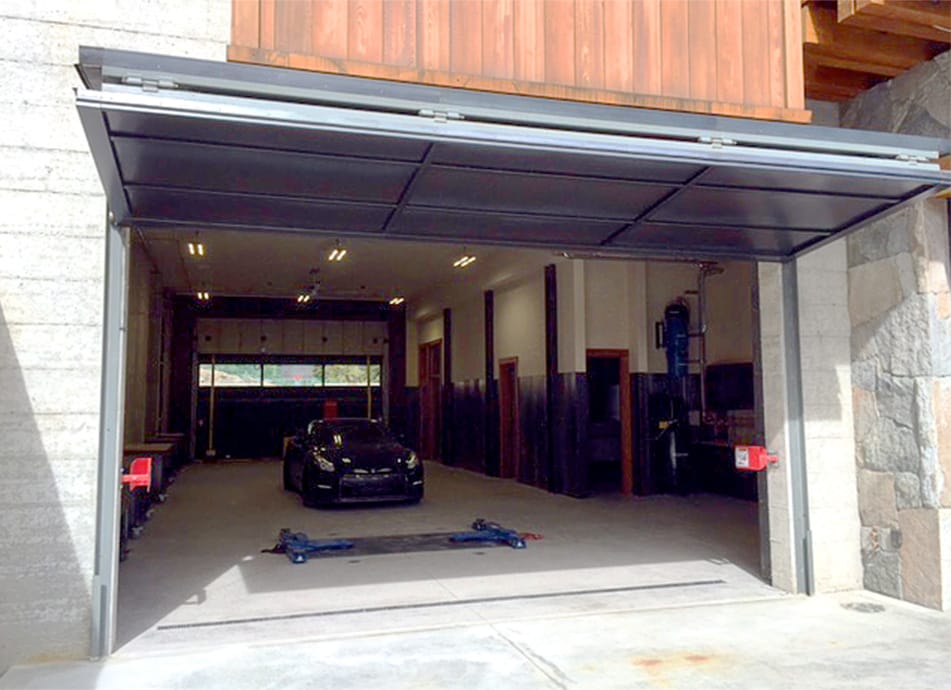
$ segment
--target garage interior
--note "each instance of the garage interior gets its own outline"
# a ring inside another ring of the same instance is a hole
[[[460,616],[512,616],[533,606],[621,608],[777,594],[759,576],[769,572],[763,478],[735,471],[732,447],[763,439],[757,346],[756,262],[783,261],[930,192],[942,179],[930,166],[907,163],[921,141],[872,134],[532,99],[97,49],[80,50],[78,108],[110,204],[106,370],[123,360],[118,313],[126,312],[123,443],[129,457],[162,447],[172,456],[156,487],[180,470],[123,563],[118,584],[119,641],[148,644],[268,630],[344,630],[370,615],[374,625],[434,624]],[[286,436],[331,408],[344,415],[383,417],[427,462],[427,496],[420,505],[308,511],[280,486],[280,456]],[[262,552],[284,526],[316,536],[360,537],[461,530],[479,516],[545,537],[521,552],[500,548],[323,559],[302,567]],[[102,554],[113,553],[109,531],[99,530]]]
[[[756,476],[732,468],[732,446],[754,437],[752,264],[575,259],[555,251],[274,233],[167,228],[138,230],[131,236],[125,439],[128,450],[184,429],[188,455],[128,548],[119,572],[119,644],[180,644],[184,639],[259,634],[261,625],[287,632],[288,620],[315,629],[303,616],[337,612],[331,624],[321,615],[317,629],[330,635],[355,616],[386,626],[394,608],[476,600],[467,607],[500,616],[524,615],[526,605],[570,606],[559,594],[574,592],[589,605],[624,607],[777,595],[761,580]],[[341,416],[386,418],[390,427],[425,459],[427,494],[422,504],[309,509],[280,485],[283,440],[332,409]],[[494,547],[363,556],[322,558],[294,567],[284,557],[263,553],[284,526],[318,538],[379,537],[464,531],[477,516],[544,537],[523,551]],[[545,268],[560,283],[559,334],[571,370],[559,375],[573,384],[583,430],[575,430],[579,465],[554,493],[545,451]],[[708,385],[700,396],[701,338],[692,338],[687,376],[671,387],[661,334],[666,306],[682,302],[694,316],[687,326],[699,335],[698,304],[702,286],[706,312],[703,354]],[[678,443],[679,477],[671,473],[668,420],[686,425]],[[629,373],[632,361],[646,360],[646,370]],[[486,366],[493,366],[493,384],[486,386]]]

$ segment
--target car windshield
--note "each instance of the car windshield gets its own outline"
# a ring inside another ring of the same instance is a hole
[[[379,443],[389,440],[389,435],[381,424],[369,421],[364,422],[357,421],[350,423],[336,423],[327,427],[326,432],[335,446],[341,446],[347,444],[356,444]]]

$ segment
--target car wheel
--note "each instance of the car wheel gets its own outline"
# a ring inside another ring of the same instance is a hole
[[[289,466],[287,460],[285,459],[282,464],[283,466],[283,489],[286,491],[293,491],[294,489],[290,472]]]
[[[303,505],[306,507],[316,507],[319,503],[311,492],[313,491],[314,482],[312,481],[311,472],[307,467],[305,467],[302,476],[302,485],[300,488],[300,493]]]

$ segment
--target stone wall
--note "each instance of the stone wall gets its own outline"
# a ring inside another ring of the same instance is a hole
[[[848,237],[849,307],[852,330],[852,371],[864,583],[868,589],[936,608],[951,609],[948,563],[951,558],[951,406],[951,310],[948,203],[942,200],[928,200],[893,214]],[[945,53],[934,60],[869,91],[842,107],[841,126],[935,136],[947,139],[951,133],[951,53]]]
[[[0,45],[0,161],[0,330],[0,492],[0,673],[14,663],[87,656],[90,648],[91,584],[95,553],[105,222],[105,198],[75,110],[73,89],[81,85],[73,66],[81,44],[149,51],[224,60],[230,29],[231,0],[106,0],[83,2],[72,0],[4,0],[0,21],[3,39]]]

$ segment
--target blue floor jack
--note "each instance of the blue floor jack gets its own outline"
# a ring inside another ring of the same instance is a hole
[[[348,540],[330,540],[324,541],[310,540],[304,532],[293,532],[285,528],[280,531],[278,544],[268,552],[277,553],[284,553],[292,563],[297,564],[306,563],[310,555],[326,551],[351,549],[355,543]]]
[[[450,536],[451,542],[481,542],[506,544],[515,549],[526,549],[526,541],[518,532],[506,528],[497,523],[480,518],[474,521],[471,526],[474,531],[457,533]]]

